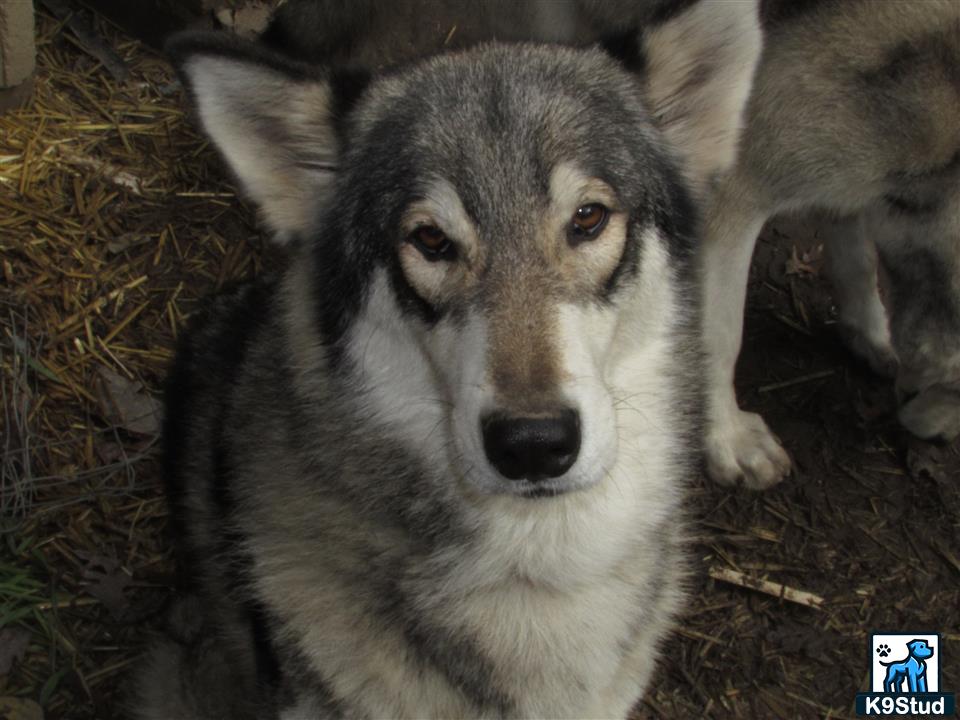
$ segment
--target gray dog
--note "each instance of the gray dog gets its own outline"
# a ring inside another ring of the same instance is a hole
[[[960,433],[960,54],[960,4],[956,0],[805,2],[767,1],[767,38],[748,108],[741,152],[735,168],[720,180],[706,216],[703,254],[704,334],[708,360],[708,425],[705,448],[709,473],[718,481],[762,488],[777,482],[789,472],[790,460],[760,416],[740,410],[732,383],[740,346],[748,270],[756,237],[764,222],[777,212],[824,208],[835,217],[825,240],[840,309],[840,325],[852,348],[880,372],[897,373],[901,423],[919,437],[951,439]],[[890,275],[890,322],[877,290],[877,253]]]
[[[682,597],[684,485],[697,457],[700,407],[694,255],[695,213],[690,193],[732,162],[744,98],[760,44],[754,6],[742,3],[684,3],[637,35],[646,71],[638,78],[599,49],[494,44],[435,58],[373,78],[292,63],[260,49],[220,37],[186,36],[171,46],[203,127],[292,257],[279,273],[210,301],[181,346],[167,393],[165,465],[183,565],[193,584],[169,636],[154,647],[140,677],[140,718],[281,718],[624,717],[642,695]]]

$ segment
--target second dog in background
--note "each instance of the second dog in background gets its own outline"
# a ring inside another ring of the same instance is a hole
[[[781,480],[791,469],[787,454],[759,416],[739,409],[733,385],[734,369],[740,346],[748,271],[755,241],[763,223],[774,213],[820,207],[834,214],[824,242],[840,308],[840,326],[851,347],[878,371],[896,376],[901,424],[919,437],[950,439],[960,433],[960,4],[953,0],[929,0],[917,3],[858,0],[798,4],[777,0],[766,4],[768,12],[764,50],[747,113],[739,158],[734,170],[721,180],[706,213],[702,255],[704,286],[704,333],[708,362],[708,424],[705,447],[709,474],[718,481],[762,489]],[[877,253],[890,278],[889,317],[878,295]]]

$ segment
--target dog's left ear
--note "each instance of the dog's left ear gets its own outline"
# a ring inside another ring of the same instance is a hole
[[[241,41],[226,34],[184,33],[174,37],[165,45],[190,93],[200,124],[227,162],[248,196],[256,203],[278,242],[309,232],[334,182],[340,148],[336,128],[337,117],[366,84],[367,77],[346,78],[336,73],[295,63],[254,43]]]
[[[678,3],[676,12],[665,19],[656,19],[641,32],[640,47],[647,97],[656,122],[684,163],[685,174],[696,190],[703,190],[714,175],[730,168],[735,160],[744,111],[761,51],[762,37],[756,0],[696,0],[691,6],[688,2]]]

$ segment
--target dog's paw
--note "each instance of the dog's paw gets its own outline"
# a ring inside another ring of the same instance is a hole
[[[889,646],[885,644],[881,644],[877,646],[877,653],[881,658],[885,658],[889,656],[891,652],[891,650]]]
[[[905,394],[898,412],[898,418],[903,426],[917,437],[928,440],[951,441],[960,434],[960,392],[955,388],[949,388],[939,385],[934,385],[914,394]]]
[[[837,326],[837,331],[842,341],[851,352],[865,362],[876,375],[890,379],[894,379],[898,371],[899,363],[896,353],[890,343],[888,336],[878,339],[872,339],[866,335],[856,326],[847,323],[841,320]]]
[[[740,484],[751,489],[765,489],[779,482],[790,473],[791,462],[787,453],[759,415],[738,410],[722,422],[711,422],[705,442],[706,464],[708,475],[716,482],[726,485]]]

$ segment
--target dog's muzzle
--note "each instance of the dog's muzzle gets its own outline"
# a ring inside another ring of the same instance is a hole
[[[546,417],[518,417],[499,412],[492,413],[481,420],[481,425],[485,453],[492,466],[502,475],[511,480],[525,480],[534,483],[561,476],[571,468],[577,459],[581,442],[579,413],[571,409],[563,409],[559,413]]]

